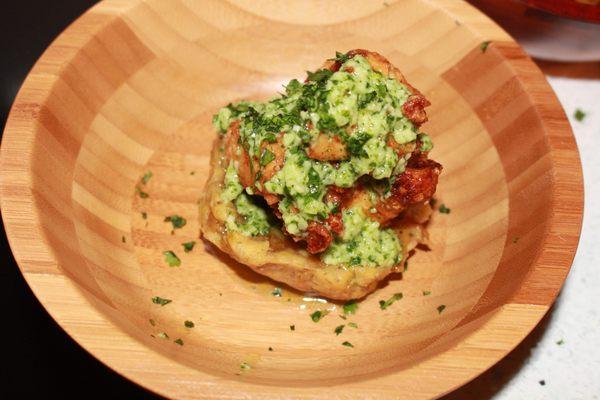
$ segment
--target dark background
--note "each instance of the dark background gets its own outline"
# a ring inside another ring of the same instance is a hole
[[[45,398],[112,398],[159,399],[147,391],[123,378],[99,362],[72,340],[51,318],[37,300],[24,280],[9,249],[3,228],[0,239],[0,252],[2,259],[0,270],[1,327],[2,337],[0,347],[0,399]],[[18,0],[20,1],[0,1],[0,41],[1,45],[0,72],[0,88],[2,99],[0,122],[2,132],[11,105],[18,90],[31,67],[56,36],[87,9],[98,1],[90,0]]]

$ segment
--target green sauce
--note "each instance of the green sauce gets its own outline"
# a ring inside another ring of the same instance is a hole
[[[419,133],[416,127],[402,113],[402,106],[411,93],[405,85],[374,70],[363,56],[358,55],[345,61],[337,73],[322,69],[308,75],[309,82],[290,81],[284,94],[267,102],[242,102],[222,108],[213,118],[214,127],[224,135],[232,121],[239,120],[240,142],[246,151],[266,165],[273,158],[260,149],[263,142],[275,143],[278,134],[283,131],[283,142],[286,148],[284,165],[264,186],[264,191],[281,196],[278,206],[286,231],[300,237],[305,236],[309,222],[324,220],[336,206],[325,201],[327,186],[351,187],[364,175],[389,185],[394,176],[402,172],[410,155],[400,157],[387,143],[389,134],[400,144],[415,142]],[[331,264],[392,266],[402,257],[399,240],[391,230],[383,229],[359,210],[344,210],[344,234],[336,239],[322,257],[323,262]],[[245,222],[241,223],[233,217],[227,223],[227,229],[235,229],[251,236],[266,234],[268,230],[268,219],[263,209],[253,203],[253,199],[243,192],[233,164],[227,167],[222,200],[233,201]],[[335,168],[330,162],[322,162],[308,157],[307,149],[321,132],[339,138],[346,146],[348,157],[337,162]],[[421,147],[431,150],[431,140],[424,134]],[[246,192],[251,194],[252,190],[247,187]]]
[[[323,254],[322,259],[326,264],[375,266],[390,267],[398,263],[402,257],[401,245],[397,236],[392,229],[381,229],[378,223],[365,216],[362,210],[358,209],[343,210],[344,234],[334,241]]]

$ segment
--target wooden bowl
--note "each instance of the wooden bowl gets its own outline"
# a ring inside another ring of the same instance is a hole
[[[193,0],[109,0],[98,4],[67,29],[42,56],[21,88],[6,125],[1,154],[1,192],[3,217],[13,252],[27,281],[46,309],[79,344],[122,375],[165,396],[183,398],[435,398],[469,381],[503,357],[528,334],[548,310],[567,275],[579,237],[582,212],[582,179],[577,149],[566,117],[541,72],[506,33],[468,4],[454,0],[359,1]],[[243,98],[265,98],[335,53],[353,48],[374,49],[389,58],[433,103],[425,130],[435,138],[433,157],[445,166],[437,200],[452,209],[450,214],[436,213],[429,227],[433,250],[417,252],[402,277],[395,277],[361,302],[358,311],[343,321],[340,303],[303,302],[301,295],[284,286],[280,298],[271,294],[277,283],[257,275],[198,239],[197,200],[202,194],[214,132],[209,119],[221,105]],[[175,231],[164,218],[175,213],[187,218],[187,225]],[[181,258],[181,267],[167,267],[163,252],[171,249]],[[383,312],[377,302],[399,292],[405,296]],[[333,311],[317,323],[311,321],[310,312],[319,309]],[[334,327],[350,322],[358,324],[335,336]],[[181,243],[197,241],[193,251],[184,253]],[[152,302],[156,295],[173,301],[163,306]],[[140,180],[147,170],[154,173],[145,185]],[[184,327],[185,320],[194,321],[195,328]]]

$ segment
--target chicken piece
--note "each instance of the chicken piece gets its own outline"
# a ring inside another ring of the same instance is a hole
[[[391,195],[386,199],[377,204],[376,209],[378,213],[370,215],[383,225],[395,218],[404,210],[411,205],[424,202],[430,199],[435,192],[438,180],[438,177],[442,170],[442,166],[433,160],[423,159],[419,158],[413,161],[411,157],[412,165],[410,161],[405,171],[397,177],[391,189]]]
[[[415,142],[411,142],[403,144],[399,144],[394,138],[392,134],[390,134],[387,141],[387,145],[393,149],[400,158],[406,154],[413,153],[417,147],[417,145]]]
[[[369,215],[371,210],[375,205],[368,190],[363,187],[362,185],[358,185],[352,192],[351,196],[343,203],[342,208],[346,209],[353,208],[357,208],[362,209],[365,214]]]
[[[255,170],[251,160],[247,152],[239,142],[240,134],[239,129],[240,121],[236,120],[231,123],[225,138],[226,156],[229,160],[233,160],[237,165],[238,177],[243,187],[253,186],[254,182],[254,175],[253,171]]]
[[[351,188],[344,188],[333,185],[328,187],[328,190],[325,196],[325,202],[332,204],[338,205],[342,205],[351,198],[353,189]]]
[[[285,147],[283,143],[283,133],[277,136],[276,142],[270,143],[265,141],[261,145],[261,152],[268,151],[273,154],[274,158],[264,166],[260,166],[260,161],[254,157],[250,157],[248,153],[239,142],[240,134],[239,129],[240,121],[235,121],[231,123],[225,137],[226,157],[230,160],[237,162],[237,169],[240,182],[244,188],[254,186],[257,176],[262,184],[269,180],[283,167],[285,159]],[[256,190],[256,193],[263,195],[268,204],[272,205],[277,203],[280,198],[267,192]]]
[[[276,142],[271,143],[264,141],[261,145],[261,155],[263,151],[269,151],[274,155],[274,159],[262,167],[261,172],[260,178],[260,182],[263,183],[269,180],[283,167],[285,159],[285,153],[286,149],[283,143],[283,137],[284,135],[282,131],[277,137]]]
[[[414,94],[410,96],[402,106],[402,110],[403,114],[417,126],[419,126],[428,120],[425,108],[431,104],[423,95],[419,94]]]
[[[283,143],[283,132],[277,138],[275,143],[263,142],[261,145],[261,155],[266,149],[274,155],[274,159],[262,167],[262,169],[255,176],[259,176],[259,181],[261,184],[261,188],[264,188],[264,183],[271,179],[284,165],[285,157],[285,147]],[[280,200],[279,196],[268,192],[264,190],[255,189],[255,193],[264,197],[267,204],[277,210],[277,204]]]
[[[325,221],[325,222],[331,231],[339,236],[343,234],[344,227],[343,222],[342,216],[341,212],[336,214],[330,214],[328,218]]]
[[[331,233],[324,225],[316,221],[312,221],[308,224],[306,241],[307,243],[307,251],[312,254],[316,254],[322,252],[327,249],[327,248],[332,241],[333,237]]]
[[[309,157],[321,161],[338,161],[348,159],[348,152],[345,144],[343,143],[338,135],[330,136],[324,133],[319,133],[310,146],[307,153]]]

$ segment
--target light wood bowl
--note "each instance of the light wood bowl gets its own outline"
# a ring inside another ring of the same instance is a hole
[[[42,56],[21,88],[6,125],[1,152],[1,193],[3,218],[13,252],[27,281],[46,309],[77,342],[106,364],[133,381],[166,396],[181,398],[334,398],[421,399],[438,397],[469,381],[503,357],[525,337],[549,309],[567,274],[578,242],[582,213],[582,178],[577,149],[566,116],[541,72],[506,33],[468,4],[455,0],[355,1],[197,0],[109,0],[98,4],[69,27]],[[433,102],[424,130],[433,136],[436,146],[431,156],[444,165],[437,198],[453,210],[448,214],[436,213],[429,227],[433,250],[418,252],[401,278],[396,276],[360,303],[358,312],[343,322],[339,304],[304,303],[299,294],[284,286],[281,299],[270,294],[276,283],[253,273],[199,240],[197,201],[202,194],[214,132],[209,121],[214,111],[232,100],[269,97],[291,78],[301,78],[336,52],[354,48],[368,48],[386,56]],[[173,232],[163,217],[175,213],[185,216],[188,225]],[[155,175],[142,188],[150,197],[141,199],[134,188],[148,169]],[[180,267],[167,267],[162,251],[174,250],[183,261]],[[401,291],[405,297],[383,312],[377,302]],[[316,324],[309,316],[314,309],[337,309]],[[359,325],[336,336],[333,328],[350,320]],[[181,242],[198,241],[192,252],[183,253]],[[155,295],[173,300],[164,307],[151,302]],[[184,328],[184,320],[194,321],[195,328]],[[483,41],[492,41],[485,52],[480,48]],[[355,348],[340,345],[349,340]],[[163,331],[170,339],[157,337]]]

